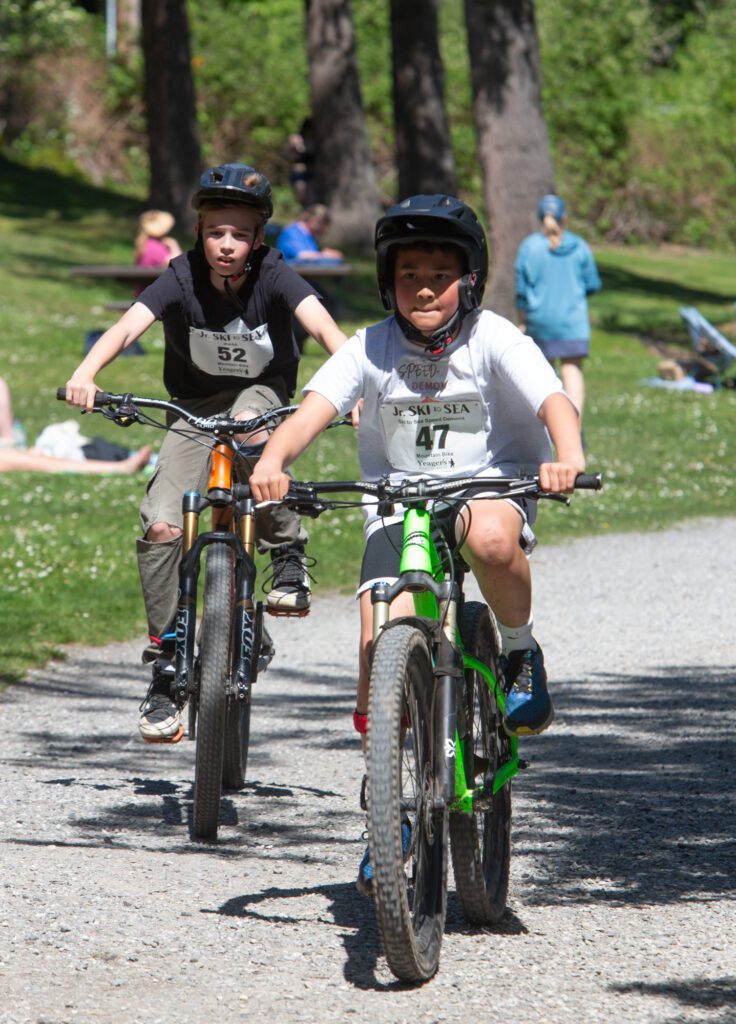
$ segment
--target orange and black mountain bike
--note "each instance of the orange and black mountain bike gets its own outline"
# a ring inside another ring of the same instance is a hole
[[[255,504],[246,485],[238,482],[238,464],[259,455],[263,446],[248,444],[248,438],[275,426],[297,407],[276,408],[247,421],[223,417],[197,417],[171,401],[98,391],[94,409],[121,426],[142,423],[167,429],[167,425],[143,411],[151,408],[184,420],[192,443],[204,444],[212,450],[208,485],[204,495],[191,490],[183,494],[183,536],[176,629],[175,672],[171,695],[181,709],[188,705],[188,739],[196,742],[194,798],[192,829],[196,838],[216,839],[222,790],[239,790],[244,787],[248,755],[253,684],[274,655],[273,644],[263,623],[263,602],[256,600],[256,563],[254,559],[256,535]],[[201,515],[211,509],[210,529],[201,530]],[[204,564],[204,585],[199,599],[199,576]],[[63,401],[66,389],[59,388],[56,396]]]

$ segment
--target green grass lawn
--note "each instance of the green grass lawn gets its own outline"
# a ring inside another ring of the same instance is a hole
[[[536,528],[541,541],[552,543],[610,530],[653,529],[702,514],[726,515],[734,513],[733,442],[736,423],[736,390],[721,390],[707,396],[642,387],[640,380],[656,373],[656,340],[689,349],[677,306],[695,305],[720,326],[734,320],[736,256],[689,251],[602,248],[597,253],[605,290],[593,300],[594,339],[586,371],[588,394],[585,427],[590,468],[604,473],[604,491],[576,495],[569,509],[550,503],[542,507]],[[139,502],[144,485],[140,478],[6,474],[0,499],[0,651],[0,678],[13,681],[69,643],[100,643],[142,634],[145,630],[135,557]],[[112,315],[104,310],[105,301],[127,297],[125,287],[69,278],[69,267],[83,262],[130,262],[136,217],[130,199],[92,189],[48,172],[26,172],[0,160],[0,299],[3,353],[0,373],[10,384],[18,414],[32,441],[46,424],[76,415],[55,401],[55,388],[65,382],[81,358],[85,332],[107,326]],[[322,588],[351,588],[362,547],[358,512],[333,513],[310,525],[310,552],[318,559],[316,601]],[[157,325],[144,338],[145,356],[121,358],[105,371],[102,383],[109,389],[164,396],[161,380],[163,338]],[[308,479],[349,478],[356,474],[355,441],[350,429],[326,433],[296,466],[296,475]],[[343,326],[348,331],[382,316],[369,262],[364,262],[346,290]],[[147,442],[159,445],[161,435],[153,429],[135,427],[125,433],[97,416],[83,418],[82,431],[135,447]],[[322,360],[321,349],[308,341],[300,377],[306,381]]]

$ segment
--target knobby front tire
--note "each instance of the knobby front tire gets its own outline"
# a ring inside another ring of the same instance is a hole
[[[511,801],[510,782],[493,795],[490,810],[473,814],[453,813],[450,817],[451,846],[456,889],[466,921],[475,924],[492,924],[499,921],[505,910],[508,892],[510,864]],[[477,786],[481,785],[487,771],[495,772],[501,762],[509,759],[509,741],[502,727],[500,711],[486,681],[479,672],[465,669],[464,710],[461,741],[466,765],[472,766],[468,774]],[[487,607],[479,602],[468,602],[464,606],[460,630],[466,651],[491,669],[495,677],[499,678],[498,647]]]
[[[204,605],[200,639],[200,674],[196,731],[195,783],[194,790],[193,831],[197,838],[213,839],[217,837],[222,781],[226,711],[226,682],[229,672],[232,601],[231,596],[233,558],[230,547],[222,542],[208,546],[205,573]]]
[[[386,629],[375,642],[371,669],[367,748],[368,783],[367,788],[369,842],[374,871],[375,907],[383,947],[390,969],[401,981],[418,982],[429,978],[437,971],[445,922],[447,883],[447,809],[434,810],[433,743],[431,734],[433,674],[430,652],[423,632],[407,624]],[[406,859],[402,849],[402,819],[411,825],[411,844]]]

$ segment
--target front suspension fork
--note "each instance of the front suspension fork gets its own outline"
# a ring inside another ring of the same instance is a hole
[[[203,549],[210,544],[223,541],[233,548],[236,561],[235,583],[233,593],[233,660],[231,675],[227,685],[229,692],[234,682],[238,698],[247,699],[254,676],[258,653],[255,649],[255,628],[256,622],[254,600],[256,569],[253,557],[255,542],[255,508],[252,498],[242,498],[227,506],[213,507],[213,531],[198,535],[199,518],[202,511],[211,505],[211,501],[195,492],[186,492],[183,503],[184,521],[182,551],[179,573],[179,593],[176,622],[175,683],[177,700],[182,704],[194,693],[196,686],[193,669],[195,657],[198,583]],[[236,529],[231,529],[234,514]]]

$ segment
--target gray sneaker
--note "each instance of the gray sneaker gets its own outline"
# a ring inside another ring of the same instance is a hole
[[[174,666],[169,661],[156,661],[153,664],[152,680],[146,696],[140,706],[139,730],[142,738],[147,742],[158,742],[175,743],[183,738],[184,730],[181,721],[181,710],[171,698],[171,689],[174,678]]]
[[[272,614],[279,615],[304,616],[308,614],[310,607],[310,575],[308,571],[308,559],[301,544],[285,544],[271,551],[271,574],[264,584],[264,590],[267,590],[267,609]]]

